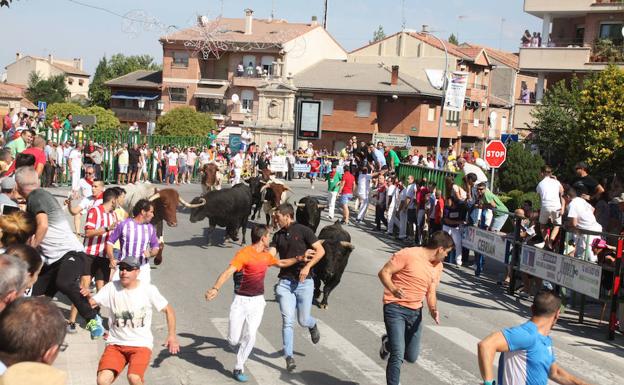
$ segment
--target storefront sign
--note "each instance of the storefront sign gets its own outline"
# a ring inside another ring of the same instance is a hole
[[[554,284],[562,286],[591,297],[598,299],[600,294],[601,275],[602,271],[601,266],[593,263],[551,252],[531,246],[523,246],[521,255],[520,266],[521,271],[549,281]]]
[[[488,231],[472,226],[464,226],[463,231],[462,246],[472,250],[478,253],[494,259],[502,263],[507,263],[507,242],[504,237],[496,233]]]

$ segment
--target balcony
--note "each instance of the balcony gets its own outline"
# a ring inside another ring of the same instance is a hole
[[[519,65],[522,70],[531,71],[558,72],[581,71],[591,71],[591,67],[586,66],[590,62],[591,48],[587,47],[535,47],[520,48]]]
[[[526,130],[527,126],[533,126],[535,121],[531,114],[531,113],[535,107],[535,104],[523,104],[516,101],[514,108],[513,124],[513,128],[517,130]]]
[[[156,110],[143,110],[136,108],[112,107],[111,108],[115,115],[120,121],[125,122],[131,121],[146,122],[150,120],[156,120],[158,114]]]
[[[484,136],[484,129],[485,121],[477,121],[479,122],[477,126],[474,125],[474,121],[463,121],[461,127],[461,135],[464,136],[474,137],[481,138]]]
[[[624,0],[550,0],[546,1],[542,0],[525,0],[524,5],[524,11],[535,16],[540,17],[547,13],[555,15],[559,14],[571,16],[576,15],[583,15],[594,12],[607,12],[620,10],[624,9]]]
[[[255,88],[267,81],[263,78],[262,77],[248,76],[234,76],[232,82],[233,86],[244,87],[251,87]]]
[[[470,99],[471,101],[484,102],[487,96],[487,86],[479,85],[477,85],[479,84],[471,86],[469,85],[466,91],[466,97]]]

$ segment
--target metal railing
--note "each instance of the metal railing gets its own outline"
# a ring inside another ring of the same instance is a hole
[[[435,182],[437,188],[441,190],[444,196],[446,196],[446,185],[445,180],[447,176],[453,177],[456,185],[463,185],[462,174],[449,171],[434,169],[426,167],[413,165],[402,163],[398,166],[397,175],[400,179],[406,178],[411,174],[417,181],[426,178],[428,182]]]

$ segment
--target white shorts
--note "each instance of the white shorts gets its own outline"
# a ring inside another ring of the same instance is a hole
[[[555,225],[560,226],[562,223],[562,216],[561,209],[550,209],[542,207],[540,210],[539,221],[540,224],[545,225],[550,221]]]
[[[122,174],[127,174],[128,172],[128,164],[118,164],[119,169],[119,173]]]

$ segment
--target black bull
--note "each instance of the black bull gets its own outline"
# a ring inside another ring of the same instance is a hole
[[[228,237],[234,241],[238,241],[238,230],[242,227],[242,239],[241,244],[245,244],[245,239],[247,223],[251,212],[252,195],[249,187],[243,184],[238,184],[231,188],[207,192],[201,197],[194,198],[191,203],[199,203],[203,198],[205,201],[205,205],[195,208],[191,211],[190,220],[193,224],[208,217],[210,233],[208,235],[208,239],[211,244],[212,232],[217,225],[226,229],[226,238]]]
[[[327,302],[330,294],[340,282],[343,274],[348,262],[349,257],[354,248],[352,244],[350,235],[347,231],[343,229],[338,221],[332,225],[324,227],[319,234],[319,240],[322,242],[325,253],[324,257],[315,265],[314,270],[315,273],[314,280],[315,287],[314,292],[314,297],[319,307],[323,309],[327,308]],[[323,284],[323,299],[318,303],[318,299],[321,293],[321,281]]]
[[[319,204],[318,200],[314,197],[306,196],[299,200],[297,204],[296,213],[296,219],[297,223],[303,224],[311,229],[316,232],[320,222],[322,210],[327,207],[327,205]]]

